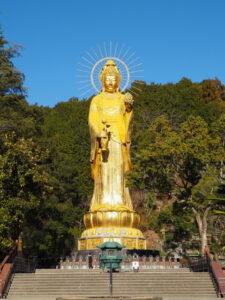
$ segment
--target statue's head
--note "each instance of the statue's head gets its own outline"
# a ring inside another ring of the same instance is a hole
[[[102,83],[102,85],[103,91],[111,93],[117,92],[119,88],[121,80],[121,75],[116,65],[113,60],[108,60],[103,67],[102,72],[100,76]]]

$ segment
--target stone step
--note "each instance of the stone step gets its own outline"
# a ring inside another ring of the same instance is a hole
[[[97,296],[89,298],[91,297],[79,296],[62,296],[58,297],[57,295],[45,296],[40,296],[36,295],[30,296],[17,296],[13,295],[15,296],[8,296],[7,300],[118,300],[123,300],[123,297],[117,296],[110,297],[110,296],[102,298]],[[159,300],[196,300],[194,299],[203,300],[218,300],[218,298],[214,296],[202,295],[195,295],[195,297],[182,296],[182,297],[175,295],[169,296],[171,295],[163,295],[161,299],[156,299]],[[155,298],[158,296],[152,295],[147,295],[149,296],[144,296],[138,297],[140,296],[136,296],[124,297],[128,299],[124,299],[124,300],[156,300]]]
[[[189,270],[177,269],[173,271],[171,270],[173,269],[139,269],[138,273],[134,271],[134,272],[130,269],[126,269],[128,270],[120,270],[122,271],[118,272],[119,274],[134,273],[148,274],[155,273],[170,273],[172,274],[177,273],[181,274],[183,273],[187,274],[188,273],[193,273]],[[73,274],[73,273],[81,275],[84,274],[103,274],[108,272],[108,270],[103,271],[98,269],[94,271],[92,270],[82,271],[82,272],[77,269],[66,270],[58,269],[57,271],[57,269],[53,271],[46,271],[44,272],[36,271],[35,274]]]
[[[9,297],[14,296],[34,297],[47,296],[51,298],[55,296],[76,296],[76,300],[80,297],[102,297],[109,296],[109,273],[98,270],[84,270],[86,271],[53,269],[49,270],[39,269],[36,273],[28,274],[15,274],[9,293]],[[181,269],[170,271],[160,270],[155,271],[125,272],[113,273],[113,295],[119,297],[143,297],[163,295],[178,296],[192,296],[196,297],[203,296],[208,296],[215,297],[216,295],[212,282],[208,273],[196,273]]]
[[[87,288],[92,289],[106,288],[110,285],[108,284],[104,284],[106,285],[95,285],[97,286],[90,285],[82,286],[84,285],[70,286],[66,286],[62,285],[58,286],[47,286],[49,285],[41,286],[36,286],[32,285],[28,286],[11,286],[11,290],[13,290],[38,289],[38,288],[43,290],[46,289],[83,289]],[[151,285],[145,286],[141,286],[141,289],[156,288],[180,289],[187,288],[197,289],[208,288],[213,288],[213,285],[209,284],[205,285],[198,286],[200,285],[178,285],[180,286],[166,284],[162,285],[158,284],[157,285],[153,284]],[[122,288],[135,289],[140,286],[138,285],[131,286],[123,285],[114,285],[113,283],[113,287],[117,289]]]
[[[211,282],[211,278],[201,278],[195,279],[197,278],[181,279],[176,279],[172,278],[168,279],[160,278],[159,280],[157,279],[152,279],[146,280],[136,279],[128,280],[130,279],[124,280],[126,279],[120,280],[113,278],[113,283],[116,284],[116,283],[121,284],[123,283],[138,284],[161,283],[175,283],[179,282],[180,285],[183,281],[183,283],[187,283],[189,284],[193,282],[194,283],[200,283]],[[56,285],[61,284],[66,284],[68,285],[80,283],[78,284],[86,284],[84,283],[91,284],[96,284],[105,283],[109,282],[109,278],[103,279],[99,279],[93,278],[93,280],[78,280],[70,279],[66,280],[62,279],[62,280],[58,279],[54,280],[55,279],[45,280],[41,279],[37,280],[38,279],[28,280],[15,280],[15,277],[14,280],[14,284],[22,285],[25,284],[32,284],[37,283],[44,284],[48,283],[53,284],[55,283]]]
[[[69,270],[65,271],[57,270],[57,272],[45,271],[47,272],[38,272],[32,273],[30,274],[43,275],[62,275],[68,274],[85,275],[85,276],[89,274],[106,274],[110,272],[108,270],[103,272],[104,271],[97,270],[99,271],[94,271],[90,270],[87,272],[79,272],[75,270]],[[147,275],[156,274],[174,274],[192,274],[197,272],[183,271],[179,271],[179,270],[171,272],[170,270],[166,271],[160,270],[162,271],[152,270],[151,272],[146,270],[142,270],[136,271],[128,270],[130,271],[125,271],[115,272],[113,273],[119,275],[124,274],[149,274]],[[207,272],[200,272],[203,274],[209,273]]]
[[[142,287],[136,286],[132,287],[128,286],[113,286],[114,289],[119,290],[126,290],[124,289],[130,290],[134,290],[139,289],[137,290],[160,289],[164,289],[181,290],[187,289],[196,290],[209,289],[207,290],[213,289],[214,291],[214,287],[210,285],[200,286],[182,286],[180,287],[164,285],[165,286],[158,286],[152,285],[147,287],[143,286]],[[105,285],[107,286],[103,286],[93,287],[94,288],[80,286],[80,287],[54,287],[38,287],[32,286],[34,287],[15,288],[11,288],[10,292],[17,291],[22,291],[43,290],[60,290],[64,289],[65,291],[70,290],[88,290],[86,289],[93,290],[108,289],[110,285]]]
[[[125,289],[123,288],[133,289],[131,290],[138,288],[136,287],[140,287],[143,291],[143,289],[154,288],[173,288],[171,289],[178,288],[187,288],[196,289],[209,288],[213,288],[213,285],[210,284],[198,286],[196,285],[184,285],[180,286],[172,285],[173,286],[166,284],[160,286],[159,284],[157,285],[151,284],[153,285],[144,286],[134,285],[136,286],[122,285],[112,285],[117,289],[121,288]],[[61,289],[63,288],[68,290],[69,289],[83,289],[85,290],[87,288],[95,289],[106,288],[110,285],[108,284],[104,285],[90,287],[90,285],[88,286],[81,286],[83,285],[77,286],[63,286],[65,285],[59,286],[33,286],[15,287],[11,286],[11,290],[22,290],[42,289]]]
[[[208,275],[210,274],[205,274],[193,273],[185,275],[177,274],[172,274],[174,275],[168,274],[153,274],[149,275],[137,274],[139,273],[133,274],[127,274],[121,275],[117,274],[113,274],[113,277],[121,279],[122,278],[140,278],[144,279],[151,278],[163,278],[161,277],[168,278],[202,278],[210,276]],[[16,274],[15,277],[18,278],[26,278],[24,279],[31,278],[45,278],[43,279],[50,278],[77,278],[81,279],[88,278],[106,278],[109,276],[109,272],[105,274],[99,274],[83,275],[79,276],[74,274],[56,275],[50,274],[52,275],[43,274],[45,275],[29,274]]]
[[[135,279],[121,279],[121,280],[114,278],[113,279],[114,282],[118,282],[120,283],[125,282],[136,283],[134,282],[140,283],[144,283],[146,284],[150,282],[159,282],[157,281],[164,282],[203,282],[208,281],[211,279],[206,277],[207,278],[176,278],[154,278],[150,278],[146,280],[142,280],[141,278]],[[78,283],[83,283],[87,282],[90,283],[97,282],[95,283],[102,282],[108,282],[110,278],[98,279],[100,278],[95,278],[88,280],[82,280],[69,278],[67,279],[49,279],[47,280],[34,278],[34,279],[25,280],[17,279],[14,278],[15,282],[21,284],[27,283],[27,284],[35,282],[45,283],[46,282],[55,282],[59,283],[62,282],[72,284],[70,283],[75,283],[80,282]]]
[[[35,274],[66,274],[64,273],[73,274],[71,273],[80,274],[94,274],[98,273],[100,274],[108,272],[110,270],[104,270],[98,269],[94,270],[92,269],[84,271],[81,271],[77,269],[69,269],[65,270],[61,269],[49,269],[45,270],[37,270],[36,269]],[[130,274],[135,273],[160,273],[170,273],[172,274],[177,273],[181,274],[186,273],[193,273],[192,271],[183,269],[176,269],[174,270],[170,269],[139,269],[139,271],[126,270],[122,270],[119,272],[113,272],[116,274],[122,274],[126,273]],[[204,273],[208,273],[206,272],[201,272]]]
[[[103,296],[109,292],[109,288],[105,290],[91,290],[87,292],[80,290],[74,291],[76,290],[50,290],[42,291],[38,290],[19,292],[20,291],[10,293],[10,295],[29,295],[36,294],[40,295],[53,294],[67,295],[65,294],[80,295],[93,295],[91,294],[99,295]],[[139,291],[138,292],[139,295],[147,295],[153,293],[159,293],[157,294],[163,293],[172,294],[176,293],[180,295],[181,294],[189,294],[187,295],[199,293],[200,294],[204,293],[207,294],[212,294],[216,295],[214,290],[203,290],[205,289],[199,290],[190,290],[192,289],[184,290],[180,290],[170,289],[172,290],[164,289],[147,289],[149,290]],[[123,290],[113,290],[115,294],[124,295],[132,295],[138,291],[136,290],[131,291]]]
[[[57,288],[51,289],[52,288],[38,289],[34,289],[36,288],[30,289],[24,289],[18,290],[18,289],[10,291],[10,294],[16,293],[20,294],[33,293],[39,292],[37,293],[43,294],[51,292],[61,292],[65,293],[70,292],[77,294],[79,291],[79,294],[89,294],[94,292],[103,293],[109,290],[109,287],[95,288],[89,288],[88,291],[81,288],[74,288],[66,289],[62,288],[55,289]],[[141,290],[137,289],[130,289],[125,287],[123,288],[117,288],[113,287],[114,292],[125,293],[132,293],[138,290],[140,293],[144,293],[152,291],[162,292],[164,291],[171,292],[175,292],[175,291],[180,293],[187,292],[209,292],[214,292],[215,294],[215,291],[213,287],[209,288],[203,288],[205,287],[199,288],[194,288],[196,289],[190,288],[182,288],[156,287],[158,288],[154,287],[145,288]]]
[[[62,269],[48,269],[46,270],[37,270],[36,269],[35,274],[73,274],[73,273],[78,274],[94,274],[98,273],[101,274],[106,273],[109,271],[107,270],[102,271],[101,269],[92,270],[81,271],[77,269],[64,270]],[[139,271],[138,272],[130,270],[122,270],[119,272],[113,272],[116,274],[122,274],[129,273],[127,274],[138,273],[149,273],[147,274],[156,273],[170,273],[172,274],[177,273],[181,274],[186,273],[184,274],[190,273],[194,273],[189,270],[179,269],[174,270],[170,269],[139,269]],[[201,272],[204,273],[208,273],[206,272]]]
[[[115,295],[122,296],[126,295],[127,296],[135,296],[133,295],[141,296],[154,294],[157,295],[168,294],[185,295],[197,295],[195,294],[203,295],[203,294],[216,296],[215,295],[215,291],[211,290],[188,290],[173,290],[175,289],[169,290],[167,289],[163,290],[159,289],[159,290],[154,289],[150,290],[150,289],[146,291],[135,290],[131,291],[124,291],[118,290],[120,291],[113,290],[113,294]],[[48,290],[43,292],[39,290],[35,291],[23,292],[10,293],[9,296],[14,295],[40,295],[38,296],[45,295],[71,295],[86,296],[90,295],[103,296],[107,295],[109,293],[109,289],[105,290],[85,291],[76,291],[78,292],[71,290],[72,291],[64,290],[52,291]]]
[[[64,273],[68,272],[73,273],[73,272],[80,273],[89,273],[102,272],[102,270],[100,269],[36,269],[36,272],[34,273],[42,273],[40,274],[47,273]],[[144,269],[140,269],[139,272],[149,272],[147,273],[156,272],[181,272],[190,272],[190,269],[188,268],[164,268],[166,269],[158,268],[159,269],[151,268],[142,268]],[[130,272],[132,271],[128,270],[122,269],[121,272]]]
[[[151,269],[152,270],[144,269],[140,269],[137,271],[132,271],[132,269],[126,269],[128,270],[123,270],[119,272],[115,272],[118,274],[137,273],[146,274],[157,273],[161,274],[162,273],[168,273],[172,274],[176,273],[181,274],[186,273],[184,274],[191,273],[193,273],[190,271],[179,271],[179,269],[178,269],[175,271],[171,271],[171,269],[165,270],[161,269],[163,270]],[[103,271],[101,270],[95,271],[89,270],[86,272],[80,272],[75,269],[71,270],[58,270],[54,272],[49,271],[43,272],[35,272],[35,274],[73,274],[73,273],[81,275],[84,274],[101,274],[108,273],[109,271],[108,269]]]
[[[105,282],[109,281],[109,278],[105,278],[99,279],[101,278],[96,278],[86,279],[82,280],[78,278],[77,279],[71,278],[66,278],[68,279],[62,278],[58,278],[56,279],[52,278],[48,279],[44,279],[40,278],[40,279],[35,278],[31,279],[20,279],[14,278],[15,282],[22,284],[24,283],[37,282],[45,283],[46,282],[65,282],[74,283],[78,282],[82,283],[87,282]],[[136,278],[129,279],[128,277],[127,279],[123,278],[124,279],[113,278],[114,283],[115,282],[132,282],[130,283],[138,282],[142,282],[146,283],[151,282],[163,281],[174,282],[172,281],[181,282],[185,282],[185,281],[189,282],[194,281],[194,282],[199,281],[207,281],[210,279],[207,277],[203,278],[199,277],[201,278],[149,278],[145,280],[140,278],[134,279]]]
[[[121,279],[124,278],[139,278],[143,279],[152,278],[205,278],[209,276],[209,274],[203,274],[201,275],[197,273],[193,273],[195,274],[182,275],[176,274],[177,275],[163,274],[145,275],[139,274],[123,275],[125,276],[114,274],[113,273],[113,278]],[[77,278],[81,279],[90,278],[107,278],[111,275],[108,273],[107,274],[101,275],[89,275],[85,276],[69,275],[60,275],[62,276],[56,275],[57,276],[51,275],[42,275],[44,276],[34,274],[29,276],[28,273],[26,276],[21,274],[15,275],[15,278],[27,279],[30,278],[30,279],[35,278],[41,278],[45,279],[52,278]]]
[[[27,294],[21,294],[9,295],[9,297],[14,296],[40,296],[55,295],[55,297],[63,296],[67,296],[72,295],[70,296],[93,297],[102,297],[109,296],[110,294],[109,290],[108,292],[103,294],[99,294],[98,292],[91,294],[78,294],[78,295],[74,293],[47,293],[43,295],[39,293]],[[154,292],[142,293],[138,293],[140,292],[134,293],[136,292],[132,293],[128,294],[128,293],[113,293],[114,296],[123,297],[132,297],[136,296],[140,297],[144,297],[152,295],[157,295],[155,296],[164,295],[174,295],[178,296],[178,294],[175,292],[171,292],[171,293],[164,291],[166,292],[162,292],[158,291],[156,292],[152,291]],[[186,293],[179,293],[179,297],[180,296],[185,296],[183,297],[199,295],[203,296],[203,295],[216,297],[215,296],[217,295],[214,293],[208,293],[204,292],[196,293],[190,293],[192,292]]]
[[[203,297],[204,295],[209,297],[210,296],[214,297],[216,296],[215,293],[185,293],[179,293],[179,296],[176,292],[170,293],[169,293],[165,291],[165,293],[161,292],[152,292],[145,294],[137,292],[138,293],[127,294],[113,293],[113,296],[122,297],[135,297],[133,296],[140,297],[150,297],[154,295],[157,296],[161,296],[163,295],[181,297],[181,296],[186,297],[192,297],[192,300],[194,296],[199,296]],[[56,298],[60,296],[69,296],[88,297],[92,297],[90,298],[96,297],[100,297],[102,298],[110,295],[109,291],[108,293],[104,293],[104,295],[98,294],[100,293],[90,294],[77,295],[73,293],[72,293],[47,293],[44,295],[38,294],[40,293],[32,294],[25,294],[19,295],[21,294],[13,295],[9,295],[9,299],[12,296],[31,296],[29,297],[34,296],[53,296]]]
[[[156,275],[161,276],[161,275],[170,276],[168,275],[175,276],[192,276],[196,274],[200,275],[198,276],[203,276],[208,274],[208,272],[172,272],[174,273],[168,272],[123,272],[115,273],[114,271],[113,275],[122,277],[123,276],[152,276]],[[85,273],[67,272],[63,273],[59,272],[60,273],[29,273],[31,274],[23,273],[18,273],[15,275],[25,276],[29,275],[34,276],[96,276],[103,276],[109,274],[109,272],[102,272],[90,273],[92,272]]]
[[[60,286],[62,285],[67,287],[70,286],[84,286],[82,287],[89,286],[103,286],[109,284],[109,279],[108,281],[100,282],[86,282],[82,283],[78,282],[77,283],[71,282],[72,283],[64,282],[57,282],[59,283],[53,282],[32,282],[28,283],[26,282],[22,284],[17,282],[13,283],[12,286],[14,287],[18,287],[25,286],[23,287],[30,286]],[[140,282],[117,282],[113,281],[113,285],[118,286],[126,285],[133,286],[148,286],[152,285],[156,286],[159,285],[177,285],[177,281],[159,281],[161,282],[155,281],[151,281],[146,283]],[[193,281],[185,281],[179,282],[179,286],[185,286],[183,285],[192,286],[197,286],[201,285],[204,286],[208,284],[213,285],[211,281],[207,280],[208,281],[197,281],[199,282]]]
[[[146,282],[127,282],[125,281],[121,282],[117,282],[113,281],[113,285],[118,286],[122,286],[127,285],[132,287],[133,286],[141,286],[139,287],[145,286],[149,286],[154,285],[152,286],[162,285],[177,286],[177,285],[181,286],[185,285],[190,286],[201,286],[212,285],[212,282],[209,280],[195,282],[197,281],[174,281],[170,280],[172,281],[151,281],[144,283]],[[83,282],[85,283],[79,282],[40,282],[20,283],[14,283],[10,286],[15,287],[19,287],[24,286],[22,287],[35,286],[63,286],[67,287],[72,286],[84,286],[82,287],[91,286],[101,286],[108,285],[109,283],[109,279],[108,281],[102,282]]]
[[[174,291],[181,290],[192,290],[190,291],[199,290],[197,291],[207,290],[216,291],[213,289],[215,288],[211,286],[201,287],[194,287],[196,288],[190,287],[182,287],[178,288],[174,287],[169,288],[168,286],[161,287],[159,286],[157,287],[153,286],[149,286],[151,287],[146,287],[141,289],[142,291],[157,290],[170,290]],[[65,292],[68,291],[82,291],[87,290],[87,288],[83,289],[82,287],[78,288],[37,288],[33,287],[35,288],[21,289],[12,289],[9,293],[18,292],[24,293],[22,292],[43,291],[53,291],[64,290]],[[141,290],[137,287],[133,288],[127,287],[117,287],[113,286],[114,290],[120,291],[124,291],[126,290],[128,291]],[[93,291],[108,290],[110,286],[106,286],[104,287],[92,288],[88,288],[88,292]]]

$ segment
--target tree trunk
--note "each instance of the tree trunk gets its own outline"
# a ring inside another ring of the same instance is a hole
[[[197,224],[201,242],[201,255],[204,256],[205,251],[205,247],[208,246],[207,237],[207,217],[210,210],[210,206],[209,208],[208,206],[201,217],[200,211],[199,213],[195,208],[192,208],[193,212],[194,212]]]
[[[208,246],[207,239],[207,229],[203,229],[201,235],[200,234],[201,242],[201,256],[204,256],[205,252],[205,247]]]

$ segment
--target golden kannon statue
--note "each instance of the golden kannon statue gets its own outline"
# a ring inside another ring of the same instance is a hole
[[[140,216],[134,211],[128,187],[126,187],[125,180],[125,173],[131,169],[130,153],[131,137],[131,124],[133,113],[133,99],[130,93],[123,94],[119,92],[119,88],[121,79],[121,75],[115,63],[110,59],[104,66],[100,76],[102,84],[102,92],[93,98],[90,106],[89,115],[89,126],[91,138],[91,158],[92,176],[94,180],[94,189],[89,212],[85,213],[84,218],[84,222],[86,229],[79,240],[78,247],[79,250],[92,249],[106,241],[116,241],[124,245],[129,249],[146,249],[146,241],[142,233],[138,228],[140,221]]]

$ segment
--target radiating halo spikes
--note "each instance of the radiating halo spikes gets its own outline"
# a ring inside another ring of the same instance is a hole
[[[140,86],[144,83],[139,79],[142,77],[139,73],[144,71],[138,68],[143,64],[138,60],[141,58],[135,57],[135,52],[131,52],[131,48],[126,48],[124,44],[120,47],[117,41],[114,48],[111,40],[109,44],[109,49],[107,49],[107,43],[104,42],[102,47],[98,45],[97,48],[91,48],[91,51],[86,51],[87,57],[82,57],[82,62],[79,63],[79,69],[76,70],[80,73],[76,76],[83,79],[76,82],[79,84],[78,90],[82,92],[80,96],[88,95],[96,91],[99,93],[101,92],[101,84],[100,75],[103,67],[107,60],[111,60],[115,61],[121,75],[121,81],[120,90],[121,92],[128,91],[135,95],[137,95],[141,91]],[[139,80],[135,80],[136,77]],[[131,87],[129,86],[131,83]]]

